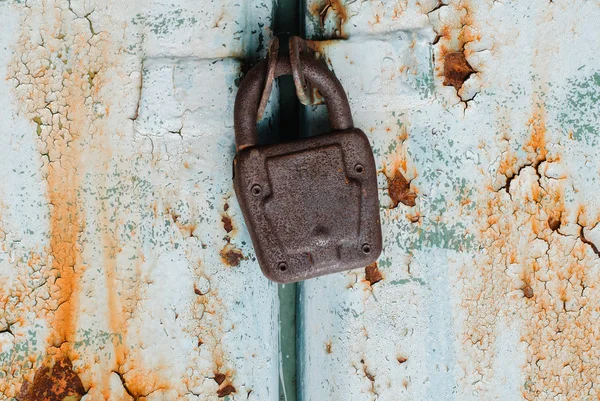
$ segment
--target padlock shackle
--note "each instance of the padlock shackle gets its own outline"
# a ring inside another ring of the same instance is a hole
[[[237,151],[258,144],[257,123],[258,108],[267,76],[268,61],[263,60],[249,71],[242,81],[237,94],[234,107],[234,127]],[[350,108],[346,94],[341,84],[334,74],[327,68],[325,64],[309,56],[301,55],[302,71],[306,79],[310,81],[320,92],[323,96],[328,109],[332,130],[342,130],[353,128],[353,121]],[[289,75],[292,71],[289,57],[279,55],[275,72],[275,78],[284,75]]]

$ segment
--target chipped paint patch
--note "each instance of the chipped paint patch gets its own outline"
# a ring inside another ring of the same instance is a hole
[[[365,279],[369,284],[371,286],[383,280],[383,276],[381,272],[380,272],[378,268],[377,263],[373,263],[371,264],[365,268]]]
[[[397,170],[392,173],[394,175],[388,176],[386,173],[386,178],[388,182],[388,190],[389,196],[392,201],[391,209],[396,208],[401,203],[407,206],[412,207],[416,205],[417,194],[411,190],[411,185],[402,174],[400,171]]]
[[[443,85],[448,86],[452,86],[459,92],[465,82],[475,71],[469,64],[465,57],[464,53],[460,52],[455,52],[446,54],[444,62],[444,80]]]
[[[591,75],[584,78],[571,78],[567,80],[567,85],[569,90],[564,99],[559,100],[557,105],[552,105],[558,109],[558,119],[565,133],[577,141],[584,141],[592,146],[596,146],[599,142],[600,133],[598,130],[597,123],[600,118],[600,112],[598,106],[600,102],[600,72],[595,72]]]
[[[242,250],[236,247],[232,244],[229,241],[221,251],[220,254],[224,262],[229,266],[233,267],[238,266],[244,257]]]
[[[469,101],[473,100],[480,90],[480,83],[472,80],[468,85],[464,85],[467,80],[479,73],[479,65],[473,67],[474,59],[471,55],[484,50],[478,44],[481,40],[482,33],[477,22],[476,16],[480,8],[486,9],[486,5],[481,4],[476,7],[466,0],[444,4],[441,0],[435,7],[426,14],[436,34],[435,39],[431,42],[435,49],[434,56],[436,67],[437,75],[443,78],[442,86],[454,86],[457,95],[466,109]]]
[[[44,363],[36,372],[32,384],[26,383],[21,387],[21,392],[17,398],[20,401],[79,401],[86,393],[80,378],[73,370],[71,361],[66,356],[53,361]]]

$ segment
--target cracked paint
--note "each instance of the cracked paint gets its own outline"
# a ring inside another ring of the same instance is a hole
[[[235,149],[230,120],[235,91],[242,64],[234,57],[257,57],[260,37],[270,33],[264,24],[271,18],[271,5],[224,6],[215,28],[212,9],[196,2],[181,2],[178,8],[150,0],[131,6],[120,2],[54,1],[0,3],[0,13],[8,32],[1,39],[0,69],[6,78],[0,85],[5,103],[3,161],[12,164],[0,189],[0,283],[0,394],[2,399],[68,400],[96,400],[233,399],[238,392],[247,399],[274,400],[277,396],[277,326],[271,308],[276,308],[277,292],[250,257],[235,260],[245,270],[237,272],[221,260],[224,233],[237,254],[252,255],[249,237],[234,226],[242,214],[233,199],[221,215],[218,210],[232,194],[229,182],[214,177],[226,177]],[[246,29],[236,24],[241,14],[252,29],[231,38],[220,29]],[[195,40],[207,45],[192,48],[181,32],[193,31]],[[169,46],[152,47],[162,41],[170,41]],[[166,13],[159,24],[155,12]]]
[[[415,1],[373,2],[308,1],[307,35],[332,40],[312,45],[339,76],[349,96],[355,123],[368,134],[378,164],[384,251],[376,266],[311,280],[300,285],[299,324],[300,393],[303,399],[355,400],[494,399],[526,400],[598,398],[597,295],[600,239],[598,205],[598,72],[598,8],[591,2]],[[38,2],[0,2],[0,12],[7,34],[0,37],[2,82],[3,128],[0,165],[7,178],[0,185],[0,392],[7,399],[39,399],[49,373],[65,378],[51,383],[53,395],[98,400],[230,399],[271,400],[278,399],[277,290],[260,273],[231,188],[230,168],[235,149],[231,127],[233,98],[243,63],[260,55],[269,34],[270,4],[145,1],[134,6],[114,2],[48,1]],[[323,107],[306,118],[310,131],[325,130]]]
[[[385,278],[368,289],[355,285],[366,278],[367,272],[350,272],[304,283],[301,292],[301,324],[307,334],[299,340],[300,369],[305,399],[368,400],[481,399],[539,400],[597,399],[598,367],[596,317],[600,238],[598,228],[599,157],[595,146],[600,130],[597,115],[598,53],[597,22],[600,15],[596,5],[571,2],[534,3],[408,0],[393,5],[383,2],[346,2],[349,21],[344,28],[346,40],[324,42],[318,49],[347,89],[355,123],[365,131],[371,142],[380,171],[379,181],[384,247],[376,268]],[[415,189],[414,206],[395,203],[389,180],[397,170],[402,176],[399,194]],[[308,16],[305,27],[314,40],[331,37],[331,30],[319,29]],[[322,353],[322,344],[329,340],[331,331],[336,333],[336,348],[346,352]],[[307,117],[308,130],[320,129],[320,111]],[[409,85],[414,76],[424,77],[425,85]],[[381,51],[392,42],[396,53]],[[376,84],[380,97],[369,95]],[[372,45],[368,51],[360,45],[366,41]]]

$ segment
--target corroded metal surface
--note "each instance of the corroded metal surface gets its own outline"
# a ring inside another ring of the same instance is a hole
[[[235,147],[231,124],[234,95],[241,67],[239,59],[256,57],[243,49],[260,54],[269,35],[271,3],[187,1],[169,2],[150,0],[142,2],[43,0],[0,2],[3,29],[0,45],[0,103],[2,107],[0,210],[0,399],[12,400],[111,400],[206,400],[219,399],[277,400],[277,289],[261,276],[253,257],[229,180]]]
[[[600,40],[599,36],[600,6],[599,2],[448,1],[356,2],[309,0],[307,28],[312,37],[332,40],[311,44],[330,64],[348,92],[356,124],[364,128],[373,145],[380,174],[379,178],[385,249],[378,263],[363,270],[311,280],[301,285],[301,391],[303,400],[545,400],[591,400],[600,397],[600,339],[596,322],[599,308],[600,241],[598,193],[600,189],[598,138],[600,134]],[[321,123],[317,116],[309,121],[313,127]]]
[[[376,172],[373,154],[368,139],[360,129],[354,128],[347,96],[339,81],[324,63],[311,57],[293,57],[281,56],[273,68],[273,56],[256,65],[242,80],[235,100],[234,115],[237,154],[234,160],[234,188],[262,271],[269,279],[281,283],[289,283],[364,266],[375,261],[380,254],[382,245]],[[269,93],[273,79],[282,75],[300,72],[325,95],[333,132],[300,140],[270,145],[259,144],[255,121],[260,113],[259,99]],[[340,220],[339,216],[350,211],[350,215]]]

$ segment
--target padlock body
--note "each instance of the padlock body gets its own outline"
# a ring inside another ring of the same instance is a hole
[[[234,187],[263,273],[274,282],[288,283],[344,270],[364,267],[376,260],[382,248],[376,169],[373,154],[367,136],[359,129],[352,129],[281,144],[246,148],[237,153],[234,165]]]

